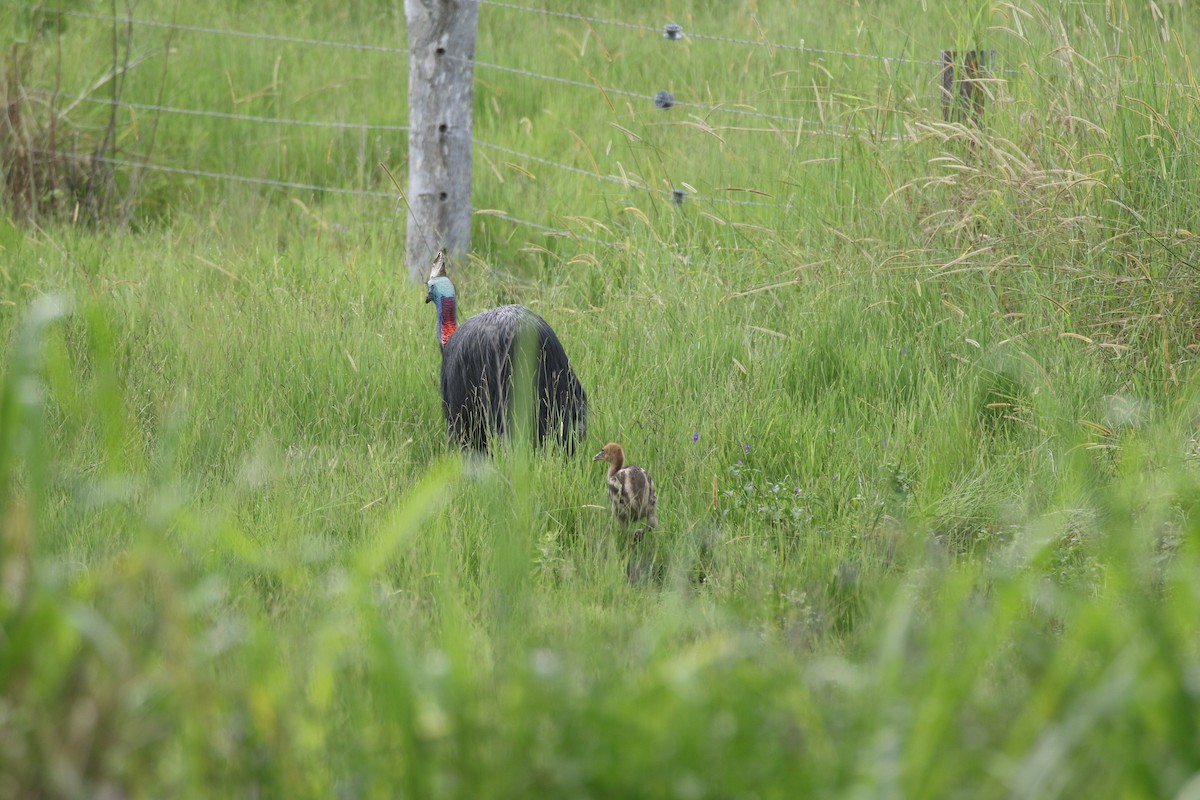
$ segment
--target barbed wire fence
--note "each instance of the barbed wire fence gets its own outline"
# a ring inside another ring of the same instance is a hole
[[[537,72],[475,58],[475,69],[511,75],[551,85],[560,85],[602,94],[606,98],[618,97],[662,109],[674,107],[687,110],[702,128],[718,115],[761,121],[789,135],[869,140],[878,143],[911,141],[916,135],[910,130],[898,132],[766,112],[732,103],[703,103],[677,100],[664,90],[654,94]],[[504,162],[515,169],[536,165],[579,178],[644,194],[677,205],[697,203],[712,213],[722,208],[791,209],[791,201],[745,198],[747,193],[768,197],[766,193],[743,187],[723,187],[726,197],[697,191],[689,182],[680,180],[669,188],[659,187],[622,170],[617,175],[600,169],[598,163],[588,169],[475,137],[472,143],[478,152],[498,154],[513,160]],[[885,65],[906,64],[929,69],[931,84],[943,61],[816,48],[805,45],[743,39],[684,30],[670,22],[661,28],[493,0],[478,0],[481,6],[528,15],[572,20],[592,25],[603,25],[661,38],[665,43],[685,37],[703,42],[810,54],[820,59],[832,57],[871,60]],[[408,131],[407,125],[323,120],[256,115],[174,105],[168,99],[151,102],[101,98],[87,93],[56,98],[73,108],[81,104],[95,104],[122,109],[132,113],[216,119],[230,124],[329,129],[367,133],[395,133]],[[192,24],[71,9],[57,9],[56,14],[85,21],[132,26],[258,42],[276,42],[311,48],[334,48],[391,55],[407,54],[405,47],[323,39]],[[76,156],[127,169],[291,190],[397,200],[396,192],[288,180],[275,176],[235,174],[187,165],[155,162],[133,156],[108,155]],[[479,209],[475,213],[546,234],[604,246],[619,246],[618,242],[524,218],[500,209]],[[559,222],[572,216],[558,213],[554,218]]]

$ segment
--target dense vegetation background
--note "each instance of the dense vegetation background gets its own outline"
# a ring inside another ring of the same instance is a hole
[[[1181,3],[597,2],[580,17],[483,2],[477,56],[474,251],[456,275],[463,314],[514,300],[534,308],[554,325],[592,399],[589,440],[576,458],[513,447],[488,464],[461,463],[448,447],[437,393],[438,351],[423,288],[405,279],[403,208],[379,163],[405,174],[405,30],[401,4],[376,0],[42,5],[5,0],[4,220],[0,220],[0,797],[54,796],[712,796],[1199,796],[1200,472],[1196,471],[1197,149],[1196,16]],[[637,546],[608,517],[601,468],[583,457],[617,439],[659,484],[661,528]],[[941,50],[986,52],[984,114],[944,120],[939,92]],[[658,33],[671,20],[689,35],[675,43]],[[664,111],[650,99],[664,89],[678,102]]]

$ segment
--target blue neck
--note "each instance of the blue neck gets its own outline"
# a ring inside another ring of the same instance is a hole
[[[435,303],[437,315],[436,320],[437,325],[436,330],[440,347],[444,347],[447,341],[457,328],[456,313],[456,301],[454,296],[444,296],[438,295],[435,299]]]

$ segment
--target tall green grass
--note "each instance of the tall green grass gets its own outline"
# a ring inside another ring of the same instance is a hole
[[[408,285],[394,204],[145,173],[126,228],[0,222],[0,330],[6,345],[0,387],[0,794],[7,796],[797,796],[1189,796],[1196,791],[1197,549],[1193,266],[1191,20],[1181,13],[1065,4],[832,6],[687,4],[653,11],[612,1],[588,12],[657,26],[668,15],[693,31],[923,59],[943,48],[997,48],[1003,70],[981,130],[941,123],[933,66],[690,42],[484,8],[480,60],[678,98],[919,134],[907,142],[734,130],[738,118],[681,119],[577,89],[478,72],[477,137],[559,162],[715,197],[725,187],[754,188],[791,207],[736,206],[691,198],[678,208],[643,190],[596,182],[509,156],[477,154],[476,204],[614,242],[548,237],[480,214],[472,259],[454,274],[466,314],[503,302],[526,302],[554,325],[590,395],[589,436],[578,457],[511,446],[487,462],[461,462],[448,450],[437,391],[438,353],[422,287]],[[403,122],[405,80],[394,56],[136,30],[134,52],[158,54],[128,73],[127,99],[264,116]],[[164,164],[362,189],[387,189],[375,162],[404,163],[401,138],[166,116],[119,120],[121,148]],[[144,17],[325,39],[402,44],[403,18],[393,3],[312,3],[191,9],[142,3]],[[108,68],[110,30],[67,16],[59,39],[10,6],[2,12],[29,37],[28,86],[83,92]],[[661,528],[636,545],[605,511],[602,470],[585,457],[615,438],[659,486]],[[106,111],[83,103],[68,118],[86,132]]]

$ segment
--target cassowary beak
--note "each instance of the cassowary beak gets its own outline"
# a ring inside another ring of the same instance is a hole
[[[605,459],[605,452],[602,450],[593,457],[592,461],[599,461]]]

